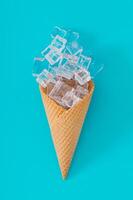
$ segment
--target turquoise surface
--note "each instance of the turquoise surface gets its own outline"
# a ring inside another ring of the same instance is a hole
[[[61,0],[49,1],[40,0],[36,1],[16,0],[2,0],[0,7],[0,91],[0,174],[0,200],[18,200],[67,199],[81,199],[100,200],[114,199],[128,200],[133,199],[133,92],[133,84],[132,80],[133,68],[133,1],[129,0],[125,1],[117,0],[108,1],[104,0],[82,1]],[[44,47],[49,43],[49,34],[55,24],[56,25],[72,29],[79,32],[83,43],[100,63],[104,63],[105,67],[103,72],[96,77],[95,82],[96,88],[89,111],[86,118],[80,139],[67,181],[62,180],[55,153],[50,136],[50,132],[37,85],[31,74],[33,63],[33,57]]]

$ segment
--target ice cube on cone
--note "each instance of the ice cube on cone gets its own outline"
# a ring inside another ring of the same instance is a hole
[[[80,85],[84,85],[86,83],[91,80],[91,78],[90,74],[86,69],[82,68],[76,72],[75,73],[75,80],[77,80],[78,81]]]
[[[63,106],[65,106],[62,101],[62,99],[67,92],[72,90],[72,87],[64,83],[63,81],[59,80],[59,82],[58,80],[49,94],[50,99],[51,98],[58,103]]]
[[[67,106],[65,107],[71,108],[72,107],[81,100],[79,97],[74,94],[74,89],[66,93],[62,99],[63,104]]]

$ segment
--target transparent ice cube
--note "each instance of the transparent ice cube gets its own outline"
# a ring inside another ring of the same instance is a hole
[[[61,57],[61,54],[58,52],[51,49],[45,56],[45,57],[50,64],[53,65],[59,61]]]
[[[58,35],[57,34],[51,43],[50,47],[56,51],[57,51],[61,52],[65,47],[67,40],[63,38]]]
[[[66,49],[63,53],[63,58],[67,60],[68,60],[68,62],[75,64],[78,62],[79,58],[79,56],[77,55],[69,54],[71,53],[67,50]]]
[[[67,31],[67,36],[66,37],[68,42],[70,43],[74,41],[77,41],[79,38],[79,33],[75,32],[73,32],[70,30]]]
[[[56,78],[54,74],[49,71],[45,69],[44,68],[43,72],[47,78],[47,83],[49,83],[50,82],[55,84],[56,82]]]
[[[59,67],[57,71],[57,76],[60,76],[70,80],[71,79],[72,79],[74,74],[73,73],[72,71],[68,70],[67,69],[63,67]]]
[[[78,62],[78,65],[87,69],[88,69],[91,63],[92,59],[91,57],[83,56],[85,55],[80,55]]]
[[[53,74],[51,73],[46,69],[45,69],[37,76],[36,81],[45,88],[46,87],[48,83],[52,83],[55,84],[56,83],[56,79],[55,81]]]
[[[75,80],[73,79],[67,79],[63,77],[60,79],[65,83],[73,88],[77,87],[77,84]]]
[[[47,47],[41,51],[41,54],[44,56],[49,52],[51,48],[50,47],[49,45],[48,47]]]
[[[43,71],[37,76],[36,80],[42,87],[46,88],[47,86],[48,79],[44,72]]]
[[[65,65],[68,61],[68,58],[65,57],[63,53],[62,56],[59,62],[59,67],[61,67]]]
[[[68,62],[62,67],[69,71],[74,72],[76,71],[76,66],[72,63]]]
[[[87,93],[88,95],[88,90],[83,87],[82,88],[79,84],[74,91],[75,96],[80,97],[78,98],[83,98]]]
[[[88,90],[89,83],[87,82],[83,85],[81,86],[87,90]]]
[[[71,63],[72,65],[76,65],[78,62],[79,56],[75,55],[69,53],[69,51],[65,49],[65,50],[62,54],[61,58],[59,62],[59,67],[62,66],[68,65],[67,64],[67,63]]]
[[[58,66],[53,66],[49,65],[48,67],[48,71],[55,77],[56,77],[57,69],[58,71]]]
[[[50,99],[51,98],[61,105],[65,106],[64,105],[62,101],[62,98],[66,93],[67,92],[73,89],[71,88],[73,87],[71,87],[60,80],[58,81],[57,81],[55,85],[49,94]]]
[[[50,82],[48,82],[47,85],[47,95],[49,95],[53,88],[54,88],[55,84],[56,83]]]
[[[82,52],[83,50],[82,46],[76,41],[72,41],[72,42],[67,43],[66,47],[70,54],[72,54],[76,55]]]
[[[71,79],[73,78],[75,70],[76,69],[74,65],[68,62],[66,64],[58,68],[57,72],[57,76],[58,75],[70,80]]]
[[[46,80],[43,80],[38,77],[37,76],[36,81],[44,88],[48,87],[47,86],[46,82],[44,81]]]
[[[54,78],[53,74],[48,71],[49,70],[44,69],[43,71],[43,75],[44,73],[48,80],[49,79],[53,79]]]
[[[64,95],[64,97],[62,99],[63,104],[67,107],[70,108],[75,105],[75,104],[81,100],[79,97],[74,95],[73,90],[69,91]]]
[[[84,85],[86,83],[91,80],[91,78],[90,74],[86,69],[82,68],[76,72],[75,73],[75,80],[77,80],[78,81],[80,85]]]

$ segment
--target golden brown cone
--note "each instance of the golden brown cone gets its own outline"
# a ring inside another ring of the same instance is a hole
[[[88,108],[94,89],[94,85],[92,81],[90,81],[89,84],[89,91],[87,95],[78,103],[73,107],[67,110],[63,108],[63,107],[59,105],[47,96],[45,91],[40,85],[40,90],[44,106],[47,116],[50,128],[53,141],[57,156],[61,171],[63,179],[65,179],[67,175],[71,162],[74,153],[80,134],[83,123],[87,112]]]

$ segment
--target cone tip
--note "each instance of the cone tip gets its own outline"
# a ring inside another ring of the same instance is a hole
[[[67,179],[67,174],[69,173],[66,172],[62,172],[62,179],[65,180]]]
[[[62,179],[65,181],[67,179],[67,175],[62,175]]]

